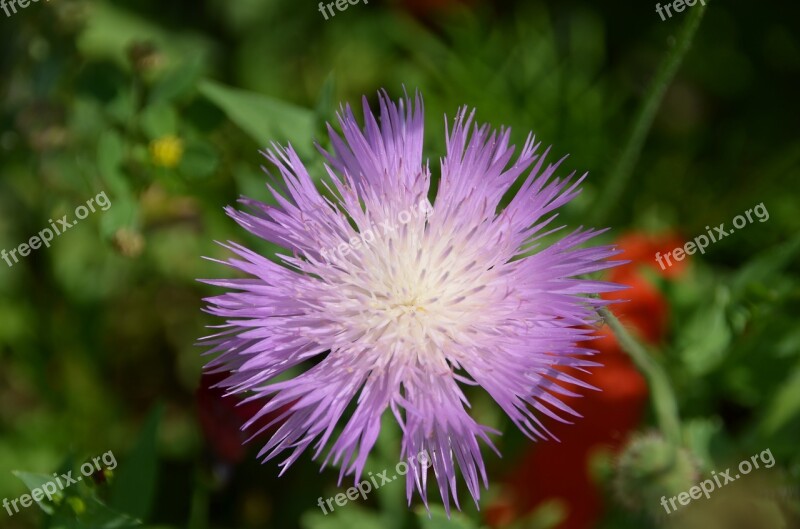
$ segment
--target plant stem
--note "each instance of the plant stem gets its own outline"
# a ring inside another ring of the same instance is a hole
[[[195,469],[193,490],[190,507],[190,515],[188,527],[194,529],[205,529],[208,527],[209,511],[210,486],[208,482],[209,478],[205,473],[199,463]]]
[[[630,357],[647,379],[649,384],[659,427],[666,438],[676,446],[680,446],[682,439],[680,421],[675,395],[665,372],[659,363],[655,361],[649,352],[634,338],[630,334],[620,321],[613,314],[607,307],[601,307],[600,313],[614,333],[623,349]]]
[[[626,143],[597,201],[598,207],[594,215],[593,225],[603,225],[612,207],[617,205],[629,181],[653,122],[655,115],[670,84],[690,47],[706,8],[705,4],[694,6],[688,14],[672,47],[663,58],[638,110]]]

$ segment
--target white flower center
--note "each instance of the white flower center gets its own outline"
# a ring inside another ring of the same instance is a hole
[[[337,344],[352,350],[370,350],[383,354],[376,362],[389,361],[385,357],[398,356],[405,360],[444,365],[445,358],[457,357],[460,349],[473,343],[475,334],[496,331],[498,295],[497,272],[490,263],[480,263],[475,257],[486,252],[479,241],[467,241],[464,236],[432,237],[422,221],[403,226],[394,233],[388,233],[361,249],[341,265],[336,282],[331,282],[326,312],[333,317]]]

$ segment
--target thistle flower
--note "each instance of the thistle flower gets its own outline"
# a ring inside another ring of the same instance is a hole
[[[567,421],[578,414],[558,398],[593,386],[570,374],[600,365],[589,360],[594,351],[580,343],[592,337],[584,326],[598,320],[597,309],[608,302],[589,296],[618,289],[617,285],[578,277],[617,265],[607,259],[617,253],[613,246],[578,248],[601,232],[578,228],[547,247],[540,239],[561,229],[550,227],[558,209],[579,194],[579,180],[552,178],[562,161],[545,165],[545,154],[536,154],[540,146],[530,135],[514,162],[509,130],[474,125],[474,113],[461,108],[448,135],[438,188],[432,208],[423,208],[431,191],[431,173],[422,156],[424,122],[421,97],[402,99],[395,105],[385,93],[380,94],[380,123],[363,100],[365,125],[362,130],[348,105],[338,113],[342,137],[329,125],[332,152],[319,149],[327,161],[327,193],[323,196],[293,149],[276,146],[262,154],[280,170],[285,193],[268,186],[278,205],[274,207],[245,197],[240,200],[250,211],[226,210],[246,230],[289,251],[274,261],[233,242],[224,245],[236,255],[224,263],[252,278],[206,281],[232,291],[207,299],[209,313],[226,319],[221,332],[206,339],[216,357],[207,368],[232,373],[223,384],[230,394],[247,393],[249,399],[265,403],[244,428],[284,406],[290,407],[272,422],[282,424],[258,455],[266,461],[288,451],[281,474],[313,444],[315,459],[329,447],[323,464],[341,464],[339,479],[352,474],[358,483],[369,453],[379,435],[381,418],[389,408],[402,429],[401,459],[427,451],[433,464],[410,464],[406,485],[409,504],[415,487],[427,506],[428,468],[432,468],[446,510],[452,498],[459,509],[456,480],[458,469],[477,505],[480,483],[489,487],[479,440],[497,452],[489,435],[500,433],[476,421],[470,414],[462,385],[478,385],[488,393],[522,432],[533,440],[552,438],[544,420]],[[501,201],[518,179],[523,182],[502,211]],[[292,377],[274,378],[298,366],[305,371]]]

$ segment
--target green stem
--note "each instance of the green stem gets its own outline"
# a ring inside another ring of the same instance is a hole
[[[694,6],[687,15],[672,49],[664,56],[637,112],[626,143],[605,185],[597,202],[598,206],[591,224],[596,226],[604,224],[611,208],[617,205],[630,179],[652,125],[654,118],[666,91],[670,84],[690,47],[706,8],[705,4]]]
[[[199,463],[195,469],[193,493],[192,494],[188,527],[192,529],[206,529],[208,526],[209,514],[210,492],[211,487],[208,482],[209,478],[203,470]]]
[[[682,441],[680,421],[676,399],[667,375],[659,363],[655,361],[650,353],[634,338],[630,334],[624,326],[607,307],[600,308],[600,313],[615,335],[623,349],[630,357],[647,379],[649,384],[659,427],[666,438],[676,446],[680,445]]]

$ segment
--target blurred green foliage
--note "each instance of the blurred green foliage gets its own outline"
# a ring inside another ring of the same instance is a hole
[[[306,456],[280,479],[274,464],[258,465],[252,452],[243,464],[225,469],[211,456],[196,419],[195,392],[204,360],[194,342],[213,321],[200,311],[202,297],[215,291],[195,280],[231,273],[211,260],[227,255],[214,241],[237,240],[266,255],[278,249],[241,231],[222,211],[242,195],[270,202],[258,149],[291,141],[317,179],[325,173],[312,141],[325,142],[325,121],[333,119],[339,100],[358,106],[364,93],[371,102],[383,86],[394,96],[419,88],[426,102],[426,153],[434,162],[444,154],[444,121],[465,104],[477,108],[479,120],[511,126],[518,144],[531,129],[557,159],[570,152],[563,169],[590,172],[583,195],[563,210],[564,223],[576,226],[594,214],[659,61],[674,45],[681,18],[661,22],[650,4],[615,6],[583,2],[394,2],[358,4],[326,22],[313,5],[284,0],[122,1],[59,0],[34,4],[0,20],[0,248],[12,249],[103,190],[113,202],[109,211],[96,213],[11,267],[0,265],[0,497],[15,498],[74,453],[72,460],[113,449],[122,460],[114,491],[73,491],[89,506],[87,515],[32,509],[2,520],[2,527],[121,527],[139,517],[149,527],[465,527],[486,525],[473,505],[448,521],[434,499],[431,511],[407,509],[402,483],[325,517],[316,508],[317,497],[336,495],[335,472],[319,473]],[[800,8],[790,1],[763,5],[713,2],[677,75],[666,92],[627,185],[609,207],[610,240],[624,231],[676,231],[689,239],[761,202],[769,210],[769,221],[750,225],[693,257],[690,273],[679,282],[660,284],[670,303],[670,335],[659,355],[676,393],[686,438],[707,469],[740,455],[769,447],[790,481],[800,483],[800,343],[799,174],[800,38],[795,24]],[[480,419],[503,429],[503,461],[487,455],[491,480],[512,468],[526,441],[480,396],[473,406]],[[397,462],[397,440],[388,433],[368,468],[381,471]],[[641,522],[609,501],[606,527],[634,527]],[[526,527],[552,527],[560,513],[552,505],[533,514]]]

